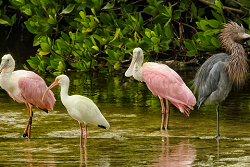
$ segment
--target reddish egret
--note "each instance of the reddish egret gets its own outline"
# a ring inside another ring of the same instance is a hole
[[[245,29],[242,25],[240,26],[236,23],[231,21],[227,24],[224,24],[224,27],[221,31],[219,37],[221,40],[222,46],[228,51],[230,55],[224,53],[216,54],[212,56],[208,59],[205,62],[200,68],[196,74],[194,81],[195,92],[198,92],[198,99],[197,104],[199,109],[203,103],[205,104],[218,103],[216,111],[217,111],[217,134],[214,138],[220,138],[219,129],[219,104],[224,100],[225,100],[234,83],[238,87],[244,83],[247,77],[248,70],[248,66],[247,59],[243,46],[240,44],[235,42],[235,40],[245,39],[250,37],[250,35],[245,33]]]
[[[141,48],[135,48],[133,51],[133,56],[132,61],[128,69],[124,75],[128,77],[133,76],[137,80],[142,82],[144,81],[149,89],[153,94],[158,96],[160,100],[162,108],[162,116],[161,129],[164,129],[164,120],[166,114],[166,125],[165,129],[169,128],[168,127],[169,115],[170,114],[168,100],[179,109],[181,113],[186,114],[184,115],[189,116],[190,111],[196,103],[195,97],[188,87],[185,84],[179,75],[173,70],[166,65],[150,62],[145,63],[142,65],[144,58],[143,52]],[[163,102],[164,97],[166,100],[166,105],[167,109],[165,111],[164,100]]]
[[[74,95],[70,96],[68,94],[69,85],[70,81],[68,77],[65,75],[59,75],[61,76],[57,76],[55,80],[44,93],[43,97],[45,96],[48,91],[52,88],[57,85],[61,85],[61,92],[60,94],[62,103],[66,108],[68,112],[71,117],[79,122],[81,133],[80,143],[80,147],[82,147],[82,135],[83,137],[82,123],[86,124],[85,125],[85,142],[84,147],[86,147],[87,141],[87,124],[89,123],[105,129],[109,128],[110,126],[109,124],[93,101],[86,97],[78,95]]]
[[[54,95],[51,90],[46,96],[44,101],[41,100],[42,96],[44,92],[48,88],[45,82],[40,76],[33,72],[24,70],[20,70],[14,71],[15,66],[15,62],[11,55],[7,54],[2,57],[2,61],[0,65],[0,73],[1,71],[0,80],[0,85],[3,89],[7,91],[10,97],[11,97],[16,101],[20,103],[25,103],[28,109],[30,114],[30,118],[24,131],[23,137],[27,137],[30,138],[31,131],[32,119],[33,114],[32,107],[35,106],[46,112],[48,112],[48,110],[53,110],[53,108],[55,101]],[[29,133],[27,135],[27,133],[28,128],[29,129]]]

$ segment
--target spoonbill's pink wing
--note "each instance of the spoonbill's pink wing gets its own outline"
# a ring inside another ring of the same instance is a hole
[[[148,63],[144,63],[142,73],[145,82],[150,90],[154,95],[158,95],[160,98],[164,98],[167,99],[172,102],[175,106],[181,110],[179,106],[187,106],[190,108],[196,104],[196,100],[195,97],[191,91],[186,85],[178,74],[173,70],[166,65],[162,64],[154,63],[150,62]]]
[[[45,82],[40,76],[33,72],[29,71],[22,70],[22,74],[23,75],[19,77],[18,82],[19,89],[21,90],[21,94],[23,98],[24,98],[26,102],[31,104],[41,109],[46,111],[49,110],[53,110],[53,108],[55,101],[54,95],[52,91],[50,90],[45,96],[43,101],[42,102],[42,97],[44,93],[47,89],[48,88]],[[20,72],[21,70],[20,71],[17,72]]]

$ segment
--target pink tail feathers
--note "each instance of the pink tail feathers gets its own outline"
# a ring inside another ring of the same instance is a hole
[[[49,110],[53,110],[54,104],[56,100],[55,99],[53,92],[50,90],[45,96],[43,103],[44,103],[46,109]]]
[[[186,116],[188,117],[190,113],[190,109],[193,110],[193,106],[189,106],[181,104],[177,104],[172,102],[171,103],[177,107],[180,111],[182,113]]]

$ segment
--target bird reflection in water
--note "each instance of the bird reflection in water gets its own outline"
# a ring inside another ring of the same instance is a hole
[[[84,166],[82,165],[85,164],[85,167],[89,166],[88,165],[87,151],[87,147],[84,147],[84,159],[83,158],[83,149],[81,146],[80,149],[80,167]]]
[[[161,153],[158,160],[152,160],[155,162],[149,166],[155,166],[162,167],[166,166],[173,167],[186,167],[191,166],[197,155],[196,154],[196,150],[195,150],[193,145],[191,143],[190,145],[189,139],[184,140],[176,145],[172,146],[174,145],[169,144],[169,138],[163,137],[162,136],[162,140]]]

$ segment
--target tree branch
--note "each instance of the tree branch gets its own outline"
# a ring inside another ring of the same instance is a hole
[[[244,15],[248,13],[246,13],[241,10],[237,9],[224,6],[223,7],[224,10],[228,10],[239,13],[239,14],[243,14]],[[208,5],[210,5],[217,6],[215,4],[206,0],[199,0],[199,1]]]

